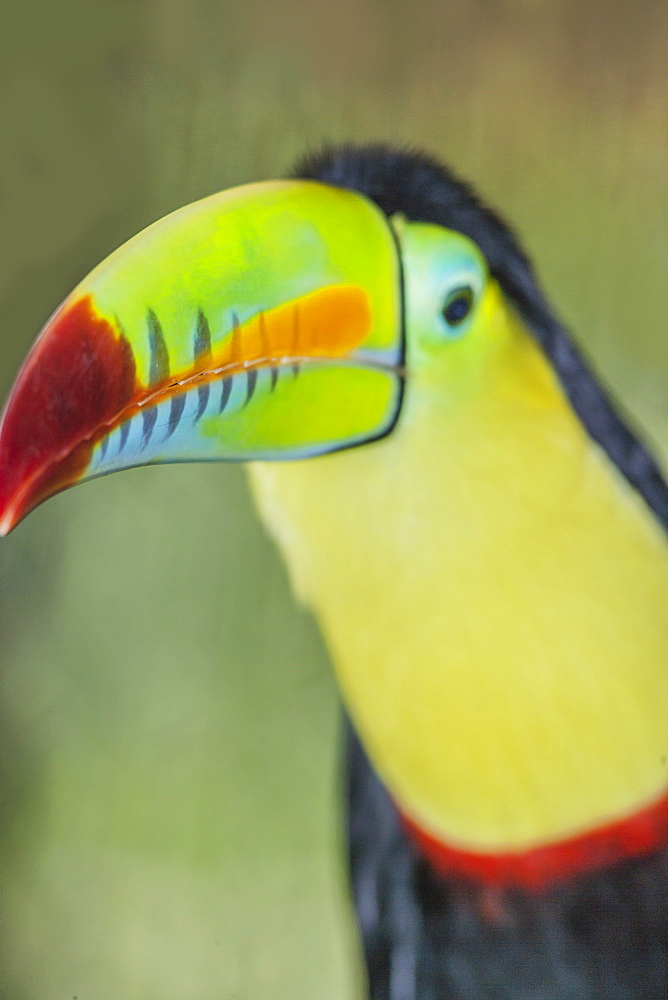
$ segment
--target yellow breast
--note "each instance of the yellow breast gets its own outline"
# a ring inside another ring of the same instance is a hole
[[[313,608],[328,641],[347,704],[376,768],[404,810],[426,829],[455,845],[484,850],[529,848],[622,816],[657,797],[668,786],[668,546],[665,534],[602,450],[588,438],[538,347],[497,296],[487,310],[496,335],[483,380],[458,362],[455,344],[446,370],[435,369],[409,377],[404,411],[393,435],[377,444],[306,462],[256,465],[251,474],[260,511],[284,552],[297,593]]]

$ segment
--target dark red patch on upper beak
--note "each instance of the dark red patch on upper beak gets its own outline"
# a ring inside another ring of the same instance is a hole
[[[136,367],[130,344],[108,321],[95,313],[92,298],[88,296],[66,305],[51,320],[36,343],[20,373],[0,425],[0,533],[5,534],[24,516],[43,500],[77,481],[88,466],[96,432],[112,421],[137,393]]]

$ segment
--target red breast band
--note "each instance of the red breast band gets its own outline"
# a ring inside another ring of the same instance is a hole
[[[449,877],[457,876],[475,880],[493,888],[516,887],[532,891],[544,890],[560,882],[613,865],[623,860],[647,854],[668,844],[668,793],[664,793],[660,799],[628,817],[605,824],[588,832],[527,850],[487,853],[467,851],[451,847],[420,828],[415,822],[403,815],[403,821],[410,835],[421,851],[440,873]]]

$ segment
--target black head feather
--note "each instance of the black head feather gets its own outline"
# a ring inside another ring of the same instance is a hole
[[[388,217],[400,212],[410,221],[435,223],[463,234],[473,240],[484,254],[491,272],[534,334],[556,372],[573,407],[590,435],[606,452],[662,523],[668,528],[668,487],[656,463],[619,415],[606,391],[592,374],[587,363],[557,319],[540,288],[531,264],[510,227],[498,214],[486,206],[469,185],[429,156],[380,146],[342,146],[326,148],[323,152],[302,159],[292,173],[292,177],[317,180],[364,194],[376,203]]]

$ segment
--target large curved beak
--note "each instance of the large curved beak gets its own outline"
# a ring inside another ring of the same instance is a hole
[[[180,210],[143,231],[104,261],[77,287],[44,327],[17,378],[0,426],[0,533],[6,534],[38,503],[70,485],[116,470],[149,463],[209,460],[296,459],[359,445],[389,433],[401,408],[403,348],[400,261],[391,228],[378,208],[360,195],[312,182],[288,181],[250,185],[215,195]]]

